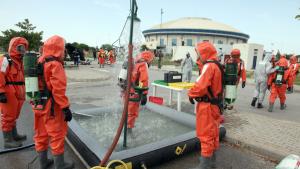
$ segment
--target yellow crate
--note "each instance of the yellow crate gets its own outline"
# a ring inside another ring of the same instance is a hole
[[[175,87],[173,88],[185,89],[189,89],[193,87],[194,85],[194,83],[184,82],[177,82],[175,83],[168,83],[168,86]]]

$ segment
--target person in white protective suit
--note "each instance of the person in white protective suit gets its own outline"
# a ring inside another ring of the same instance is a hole
[[[182,81],[186,82],[190,82],[192,77],[192,71],[194,63],[188,52],[186,55],[186,58],[182,61],[181,65],[183,76],[183,77]]]
[[[272,73],[276,70],[272,63],[271,62],[273,56],[270,54],[268,55],[266,55],[262,61],[260,61],[254,73],[254,78],[256,87],[255,88],[253,99],[251,103],[251,106],[255,107],[256,106],[256,102],[258,101],[257,108],[263,108],[262,102],[263,102],[267,88],[268,75]]]

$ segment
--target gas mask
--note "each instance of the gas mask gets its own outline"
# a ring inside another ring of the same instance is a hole
[[[18,46],[17,44],[16,51],[20,54],[21,54],[22,57],[26,52],[26,49],[24,44],[19,44]]]

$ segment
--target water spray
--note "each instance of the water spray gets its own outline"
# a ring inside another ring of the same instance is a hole
[[[105,166],[112,153],[116,146],[120,137],[122,130],[123,126],[124,128],[124,138],[123,147],[126,147],[127,145],[127,126],[128,110],[129,96],[131,85],[131,75],[133,63],[133,56],[132,58],[133,51],[133,47],[132,43],[133,39],[133,26],[134,18],[136,17],[138,8],[137,5],[136,0],[132,0],[130,1],[131,5],[131,13],[130,28],[130,32],[128,48],[128,62],[127,81],[127,86],[125,95],[124,106],[122,115],[117,132],[110,147],[104,157],[101,161],[99,165],[103,167],[104,166]]]

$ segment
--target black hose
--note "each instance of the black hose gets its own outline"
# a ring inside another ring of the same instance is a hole
[[[22,150],[28,148],[35,146],[35,144],[33,143],[28,145],[27,145],[15,148],[6,149],[2,151],[0,151],[0,155],[3,154],[4,154],[8,153]]]

